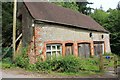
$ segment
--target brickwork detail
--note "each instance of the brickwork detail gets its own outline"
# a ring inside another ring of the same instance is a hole
[[[28,55],[30,60],[30,64],[31,62],[32,64],[36,62],[35,55],[35,54],[34,41],[34,35],[33,37],[30,44],[28,48]]]

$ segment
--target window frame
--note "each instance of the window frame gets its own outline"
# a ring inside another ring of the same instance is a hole
[[[52,57],[54,53],[52,52],[55,52],[55,56],[58,57],[59,53],[61,56],[62,52],[62,44],[56,43],[58,44],[46,44],[46,55],[49,53],[50,53],[50,57]],[[47,47],[50,46],[50,50],[49,51]],[[60,48],[58,50],[58,45]],[[52,48],[55,47],[55,49]]]

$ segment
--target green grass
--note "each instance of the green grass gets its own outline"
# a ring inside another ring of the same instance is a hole
[[[0,61],[0,69],[2,66],[2,61]]]
[[[5,69],[12,68],[16,67],[15,64],[14,65],[11,59],[12,58],[4,58],[1,63],[2,68]]]
[[[98,72],[86,71],[79,71],[81,72],[74,73],[68,72],[70,73],[66,72],[61,73],[59,72],[52,72],[49,74],[60,76],[75,76],[79,77],[83,76],[83,77],[87,76],[100,75],[104,73],[102,72]]]

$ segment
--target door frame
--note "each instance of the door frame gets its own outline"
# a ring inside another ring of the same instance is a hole
[[[65,43],[65,55],[73,55],[74,53],[73,54],[74,50],[74,44],[72,43]],[[71,52],[70,53],[66,53],[66,48],[67,46],[71,47]]]

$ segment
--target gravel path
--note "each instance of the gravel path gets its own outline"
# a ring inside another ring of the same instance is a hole
[[[22,69],[17,68],[19,69],[5,69],[0,71],[1,73],[2,71],[2,78],[46,78],[49,77],[42,74],[40,74],[33,72],[26,71]]]
[[[115,78],[116,76],[110,74],[98,75],[89,76],[85,77],[81,76],[66,76],[54,75],[46,73],[41,73],[26,71],[25,70],[18,68],[14,68],[16,69],[3,69],[5,70],[0,69],[0,74],[1,78]]]

